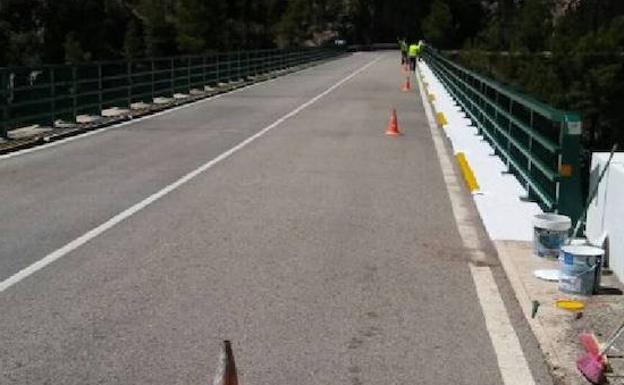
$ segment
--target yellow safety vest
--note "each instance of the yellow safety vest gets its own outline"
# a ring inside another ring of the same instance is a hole
[[[417,45],[416,44],[412,44],[409,46],[409,50],[408,53],[410,57],[415,57],[418,55],[419,49]]]

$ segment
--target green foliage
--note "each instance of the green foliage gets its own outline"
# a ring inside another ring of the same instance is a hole
[[[435,46],[441,48],[448,48],[452,45],[452,41],[454,37],[454,32],[453,19],[450,7],[445,0],[435,0],[431,6],[430,12],[423,22],[423,31],[426,40]]]
[[[124,58],[128,60],[133,60],[142,56],[144,52],[143,33],[138,24],[137,20],[131,20],[128,25],[124,38],[123,53]]]
[[[515,27],[508,47],[501,44],[496,48],[512,51],[501,53],[479,50],[492,47],[494,40],[484,32],[480,35],[475,49],[461,53],[455,59],[479,72],[484,73],[502,82],[512,85],[557,107],[581,112],[584,118],[584,145],[590,149],[607,149],[615,142],[624,143],[624,99],[620,95],[624,85],[624,10],[615,2],[587,0],[579,2],[577,6],[569,9],[555,20],[550,11],[544,13],[548,3],[537,4],[534,0],[527,0],[522,6],[514,23]],[[496,21],[485,29],[488,33],[501,28],[500,22]],[[528,52],[551,50],[549,54]],[[542,15],[542,19],[535,21],[536,15]]]
[[[71,32],[67,34],[63,47],[65,52],[65,62],[68,64],[76,64],[84,62],[89,60],[90,54],[84,51],[74,32]]]
[[[176,34],[175,26],[172,20],[173,12],[172,3],[166,0],[141,0],[137,9],[137,14],[141,20],[144,26],[144,33],[146,52],[148,56],[156,57],[168,55],[177,53]]]
[[[343,20],[346,14],[344,3],[338,0],[293,0],[289,2],[284,13],[275,27],[276,41],[278,46],[314,45],[320,45],[324,42],[332,39],[336,37],[340,34],[338,21]]]
[[[552,5],[550,0],[526,0],[519,11],[515,25],[514,32],[512,36],[512,50],[527,50],[531,52],[541,51],[546,49],[548,45],[548,41],[552,33]]]

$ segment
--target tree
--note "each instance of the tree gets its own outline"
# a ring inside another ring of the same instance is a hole
[[[177,53],[176,34],[176,29],[173,21],[173,12],[174,2],[165,0],[141,0],[135,12],[141,20],[143,25],[143,29],[145,32],[146,55],[154,57],[172,55]]]
[[[9,47],[9,28],[8,23],[4,22],[5,21],[0,21],[0,47]],[[8,64],[7,49],[0,49],[0,67],[6,66]]]
[[[309,14],[310,16],[310,2],[306,0],[293,0],[288,3],[288,6],[275,28],[276,39],[278,46],[285,47],[295,45],[303,45],[306,40],[311,37]]]
[[[549,40],[552,33],[552,25],[553,21],[552,8],[552,3],[548,0],[525,0],[520,10],[515,30],[512,39],[512,50],[527,50],[531,52],[546,50],[549,45]]]
[[[175,14],[176,42],[179,51],[185,53],[192,53],[196,54],[204,52],[210,48],[221,48],[224,36],[223,29],[223,24],[225,21],[225,2],[222,0],[179,0],[176,5]]]
[[[144,46],[143,35],[136,20],[132,19],[128,24],[127,30],[124,38],[123,55],[127,60],[133,60],[142,56],[144,52]]]
[[[453,20],[451,10],[447,2],[443,0],[435,0],[431,6],[430,12],[423,22],[423,30],[425,39],[437,48],[447,48],[451,45],[454,38],[454,31]]]
[[[65,62],[69,64],[76,64],[81,63],[90,59],[90,54],[84,51],[74,32],[71,32],[67,34],[65,41],[63,45],[65,53]]]

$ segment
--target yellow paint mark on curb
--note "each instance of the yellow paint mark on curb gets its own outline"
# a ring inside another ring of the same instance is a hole
[[[429,102],[433,102],[435,99],[435,95],[433,94],[428,94],[428,98]]]
[[[471,193],[479,190],[480,188],[473,171],[467,161],[464,152],[458,152],[455,156],[459,165],[462,174],[466,184]]]
[[[437,123],[441,126],[447,125],[448,123],[448,122],[445,116],[442,112],[438,112],[436,115],[436,119]]]

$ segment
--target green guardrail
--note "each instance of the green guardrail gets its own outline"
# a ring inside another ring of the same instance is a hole
[[[0,137],[8,138],[9,131],[15,128],[36,124],[51,126],[59,119],[72,123],[81,114],[99,114],[105,109],[112,107],[127,107],[136,102],[152,102],[155,97],[171,97],[176,93],[188,93],[193,89],[204,90],[205,86],[218,87],[220,83],[243,80],[253,76],[260,76],[336,56],[342,52],[335,49],[302,48],[290,50],[272,49],[218,53],[204,55],[141,59],[133,61],[113,61],[74,65],[52,65],[36,67],[0,68]]]
[[[506,164],[509,170],[525,187],[528,194],[527,198],[538,202],[543,209],[561,213],[576,219],[582,212],[582,195],[580,157],[582,124],[580,114],[558,110],[518,91],[465,68],[450,60],[431,47],[424,47],[423,58],[454,99],[477,126],[480,134],[491,144],[497,154]]]

